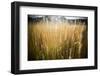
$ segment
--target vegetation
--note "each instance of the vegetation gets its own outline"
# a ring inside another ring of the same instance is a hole
[[[66,22],[62,23],[55,23],[57,24],[50,22],[46,23],[46,22],[41,21],[35,24],[31,22],[28,25],[28,60],[46,60],[63,59],[74,59],[83,58],[87,58],[87,28],[85,24],[80,22],[76,24],[74,23],[70,24]]]

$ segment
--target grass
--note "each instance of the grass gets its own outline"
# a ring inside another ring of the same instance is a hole
[[[30,23],[28,25],[28,60],[46,60],[63,59],[70,59],[87,58],[87,31],[86,26],[85,24],[80,22],[78,24],[72,23],[74,24],[64,23],[52,23],[48,22],[50,23],[43,22],[41,21],[36,24]]]

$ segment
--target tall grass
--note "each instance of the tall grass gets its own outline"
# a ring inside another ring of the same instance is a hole
[[[36,23],[38,24],[30,23],[28,25],[28,60],[44,60],[61,59],[69,59],[82,58],[86,58],[87,56],[87,31],[86,26],[85,24],[80,22],[77,24],[73,23],[73,24],[66,23],[68,22],[62,23],[55,23],[57,24],[49,22],[47,23],[42,21],[40,22]]]

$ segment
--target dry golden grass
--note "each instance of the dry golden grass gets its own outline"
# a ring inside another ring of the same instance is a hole
[[[29,22],[28,29],[28,59],[31,60],[44,60],[61,59],[67,59],[80,58],[84,58],[88,56],[86,56],[87,52],[87,34],[86,25],[84,24],[78,23],[80,24],[74,25],[76,24],[62,23],[50,23],[40,22],[36,24],[30,23]]]

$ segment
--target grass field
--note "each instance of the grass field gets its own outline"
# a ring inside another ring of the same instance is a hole
[[[57,24],[53,23],[47,23],[40,21],[42,22],[35,23],[37,24],[29,23],[28,26],[28,60],[46,60],[63,59],[72,59],[87,58],[87,31],[86,26],[85,24],[80,22],[77,24],[70,24],[66,22],[64,23],[55,23]]]

